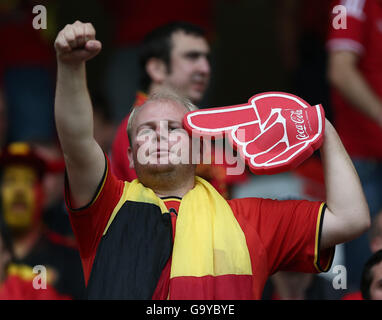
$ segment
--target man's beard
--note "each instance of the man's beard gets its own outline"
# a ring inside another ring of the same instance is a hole
[[[151,165],[150,164],[144,165],[139,165],[135,167],[136,173],[138,177],[139,182],[145,186],[154,190],[166,190],[172,187],[173,188],[178,185],[182,184],[190,176],[194,176],[195,169],[195,165],[185,164],[173,164],[169,164]]]
[[[179,170],[178,165],[174,165],[170,163],[166,164],[153,164],[139,165],[135,168],[138,178],[141,183],[147,187],[152,188],[158,187],[169,183],[173,183],[176,179],[177,173]]]

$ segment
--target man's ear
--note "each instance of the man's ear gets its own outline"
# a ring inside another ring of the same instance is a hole
[[[146,71],[154,83],[161,83],[165,81],[167,73],[167,68],[165,63],[163,60],[156,58],[150,58],[146,64]]]
[[[129,162],[129,168],[134,169],[134,161],[133,154],[131,146],[129,146],[127,151],[127,155]]]

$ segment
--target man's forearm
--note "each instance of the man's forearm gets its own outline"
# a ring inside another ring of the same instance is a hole
[[[57,78],[55,105],[55,116],[57,129],[58,133],[64,153],[68,155],[82,154],[82,152],[76,152],[83,147],[83,141],[87,141],[93,137],[93,121],[92,106],[87,87],[85,62],[76,67],[64,65],[58,63]]]
[[[358,69],[354,55],[351,53],[340,52],[342,53],[332,53],[330,60],[329,79],[330,77],[331,82],[350,103],[355,108],[382,126],[382,101],[374,92]]]
[[[352,104],[356,108],[374,120],[378,120],[379,117],[382,117],[382,105],[380,100],[374,93],[366,82],[362,76],[359,71],[354,69],[354,70],[349,71],[348,75],[345,75],[344,80],[341,84],[338,85],[338,88],[341,92]]]

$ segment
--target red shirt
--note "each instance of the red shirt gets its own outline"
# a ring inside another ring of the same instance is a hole
[[[333,249],[318,252],[324,211],[322,202],[299,201],[295,200],[282,201],[254,198],[245,199],[235,199],[228,202],[245,235],[251,261],[253,273],[252,277],[253,299],[260,299],[262,291],[268,276],[279,270],[307,272],[327,271],[330,267],[334,251]],[[71,210],[69,189],[66,189],[67,197],[67,204],[74,233],[77,239],[82,260],[86,283],[88,282],[97,249],[108,221],[122,194],[124,186],[124,182],[118,179],[107,170],[102,186],[94,200],[87,206],[79,210]],[[168,263],[162,273],[153,298],[167,299],[168,277],[171,263]],[[165,201],[167,206],[176,210],[179,198]],[[173,231],[175,235],[176,215],[172,214]]]
[[[359,55],[359,60],[358,67],[363,76],[373,91],[379,96],[382,102],[382,2],[377,0],[346,0],[341,2],[340,5],[345,5],[347,9],[347,28],[335,30],[331,22],[330,26],[329,37],[327,45],[329,51],[342,50],[346,50],[354,52]],[[377,125],[374,121],[353,107],[337,90],[333,88],[332,93],[332,105],[334,109],[335,121],[336,127],[347,150],[351,156],[363,158],[376,158],[382,161],[382,148],[380,143],[382,140],[382,128]],[[335,4],[340,4],[337,0]]]

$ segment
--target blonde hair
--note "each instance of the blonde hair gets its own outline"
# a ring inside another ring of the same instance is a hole
[[[148,96],[148,98],[145,103],[138,107],[134,107],[129,117],[127,127],[127,133],[130,145],[132,144],[131,136],[132,132],[133,123],[137,114],[141,111],[144,106],[150,102],[174,102],[184,107],[189,112],[194,111],[200,109],[196,106],[187,98],[178,93],[173,89],[162,89]]]

